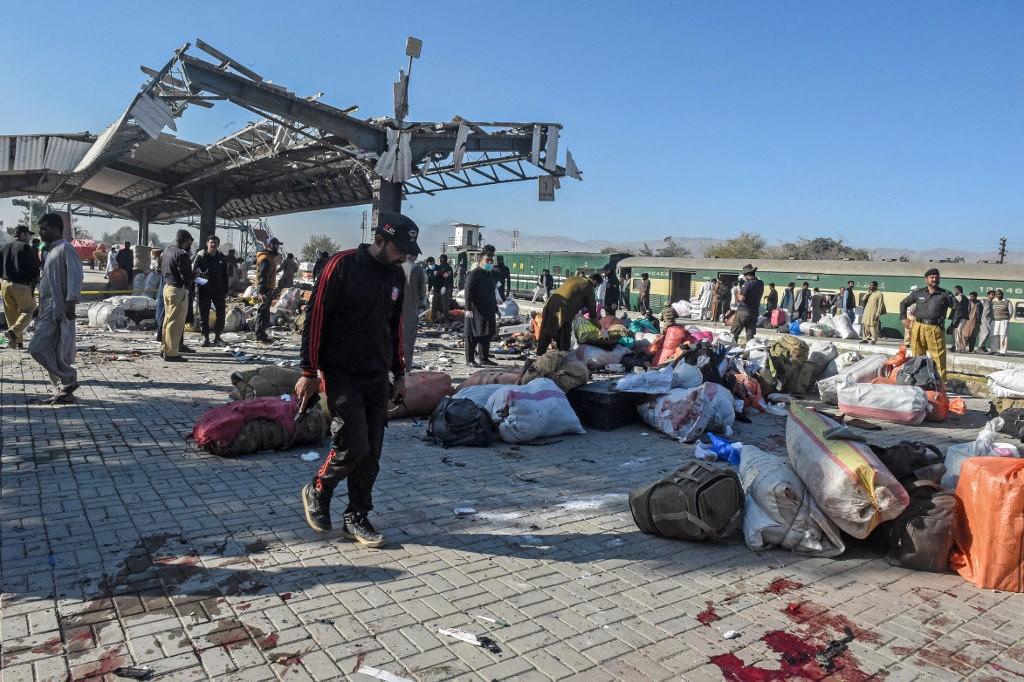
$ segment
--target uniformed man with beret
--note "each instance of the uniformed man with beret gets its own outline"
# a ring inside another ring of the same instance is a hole
[[[916,356],[928,353],[944,380],[946,376],[946,349],[944,337],[944,325],[948,310],[954,308],[957,304],[952,294],[939,286],[941,274],[937,268],[931,268],[924,275],[926,286],[911,292],[900,304],[900,320],[907,320],[907,310],[910,305],[915,305],[914,320],[910,331],[911,353]]]

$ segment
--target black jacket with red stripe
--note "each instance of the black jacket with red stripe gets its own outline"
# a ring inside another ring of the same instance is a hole
[[[308,308],[302,334],[301,365],[305,375],[311,376],[321,369],[335,369],[354,374],[371,374],[393,372],[396,377],[405,374],[401,321],[405,276],[401,267],[382,264],[369,253],[366,244],[355,249],[337,253],[328,260],[316,285]]]

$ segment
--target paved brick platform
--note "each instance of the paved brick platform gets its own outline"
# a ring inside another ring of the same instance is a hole
[[[353,671],[367,666],[415,680],[669,679],[673,680],[860,679],[1018,679],[1024,676],[1024,596],[979,590],[954,575],[915,573],[890,567],[869,548],[855,545],[840,559],[813,559],[776,551],[753,553],[742,544],[703,545],[657,539],[637,533],[626,505],[627,492],[672,470],[692,449],[636,426],[563,438],[551,445],[443,450],[423,442],[424,425],[402,420],[388,429],[373,519],[392,541],[385,550],[363,550],[337,537],[318,537],[303,522],[297,493],[318,465],[298,457],[309,448],[223,460],[197,451],[183,440],[201,411],[226,399],[229,373],[242,365],[221,351],[204,349],[186,365],[165,365],[146,335],[104,333],[82,339],[79,360],[83,385],[75,405],[55,408],[28,403],[47,390],[45,374],[24,353],[0,351],[0,408],[2,420],[2,661],[4,681],[110,678],[118,666],[151,665],[160,680],[373,679]],[[923,437],[940,445],[970,438],[983,420],[984,401],[971,399],[969,416],[942,425],[869,432],[878,443]],[[737,428],[737,437],[768,449],[783,449],[784,418],[759,416]],[[813,656],[847,628],[856,636],[831,673],[815,664]],[[490,635],[502,650],[495,653],[437,634],[440,627]],[[269,351],[271,359],[295,358],[293,347]],[[456,517],[459,506],[473,506],[476,516]],[[480,617],[508,622],[500,628]]]

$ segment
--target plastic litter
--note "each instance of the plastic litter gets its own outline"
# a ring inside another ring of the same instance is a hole
[[[388,682],[413,682],[411,679],[399,676],[389,672],[368,666],[362,666],[356,670],[357,673],[365,675]]]
[[[455,516],[471,516],[477,514],[477,509],[470,507],[458,507],[454,509]]]
[[[740,633],[734,630],[729,630],[723,633],[723,638],[729,640],[736,639],[740,637]]]
[[[153,668],[146,666],[130,666],[126,667],[118,667],[113,672],[115,676],[139,680],[148,680],[152,678],[155,672]]]
[[[941,485],[945,487],[956,488],[960,477],[960,472],[964,462],[973,457],[1019,457],[1019,452],[1015,444],[1004,442],[997,442],[999,431],[1005,424],[1004,418],[998,417],[986,423],[973,442],[954,445],[949,446],[946,452],[945,462],[946,472],[941,481]]]
[[[455,630],[442,629],[438,629],[438,633],[485,649],[493,653],[501,653],[501,649],[494,640],[486,636],[478,636],[473,634]]]
[[[314,451],[310,451],[301,455],[301,459],[308,462],[315,461],[320,458],[320,454]]]
[[[499,618],[493,618],[481,615],[475,615],[474,617],[482,621],[490,623],[495,625],[499,627],[508,627],[509,623]]]

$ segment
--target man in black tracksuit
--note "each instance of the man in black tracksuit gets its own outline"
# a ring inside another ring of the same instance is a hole
[[[193,270],[196,277],[207,280],[205,284],[197,284],[197,291],[201,330],[204,337],[203,347],[210,347],[209,313],[212,305],[216,313],[215,334],[214,344],[222,344],[221,335],[223,331],[226,309],[226,297],[228,289],[228,266],[227,259],[219,250],[219,237],[212,235],[207,240],[206,249],[197,255],[193,264]]]
[[[380,213],[373,243],[333,255],[326,264],[313,292],[302,335],[301,362],[303,374],[294,388],[302,410],[319,391],[318,372],[322,377],[331,414],[332,449],[310,484],[305,485],[300,494],[308,524],[320,533],[332,529],[329,507],[335,486],[347,479],[348,503],[344,516],[343,535],[367,547],[381,547],[386,541],[366,517],[372,506],[372,488],[378,475],[389,397],[397,404],[405,399],[405,372],[401,317],[405,279],[401,264],[408,256],[422,253],[417,244],[418,229],[413,221],[398,213]],[[389,389],[388,372],[394,375],[394,385]]]

